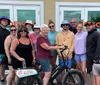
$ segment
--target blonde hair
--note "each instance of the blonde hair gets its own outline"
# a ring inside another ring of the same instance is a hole
[[[41,30],[45,28],[48,28],[48,25],[44,24],[43,23],[40,27]]]

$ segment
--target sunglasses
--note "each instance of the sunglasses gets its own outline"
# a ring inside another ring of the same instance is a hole
[[[48,27],[51,28],[55,26],[53,25],[51,26]]]
[[[27,30],[20,30],[20,32],[27,32]]]
[[[16,29],[12,29],[10,30],[11,32],[16,31]]]
[[[69,26],[69,24],[62,24],[62,26]]]

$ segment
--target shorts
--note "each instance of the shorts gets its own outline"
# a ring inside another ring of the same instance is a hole
[[[75,58],[76,62],[86,61],[86,54],[75,54],[74,60]]]
[[[87,57],[87,73],[91,73],[92,72],[92,68],[94,61],[93,63],[93,59],[88,59]]]
[[[100,64],[93,64],[92,69],[92,71],[93,75],[98,76],[100,76]]]
[[[42,68],[42,71],[45,72],[50,72],[50,60],[48,59],[37,59],[40,64]]]
[[[65,62],[69,69],[70,68],[72,67],[72,60],[65,60]],[[59,64],[61,67],[64,66],[64,63],[62,59],[59,59]]]
[[[6,55],[4,54],[0,54],[0,64],[5,64],[6,59]]]

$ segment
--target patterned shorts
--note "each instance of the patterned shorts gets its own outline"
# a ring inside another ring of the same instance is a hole
[[[5,58],[6,58],[5,54],[0,54],[0,64],[5,64]]]
[[[98,76],[96,75],[100,76],[100,64],[93,64],[92,69],[92,71],[93,75]]]

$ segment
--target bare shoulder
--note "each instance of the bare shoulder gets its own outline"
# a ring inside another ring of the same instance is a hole
[[[12,43],[14,44],[18,44],[19,42],[18,43],[18,38],[14,38],[16,39],[13,39]]]

